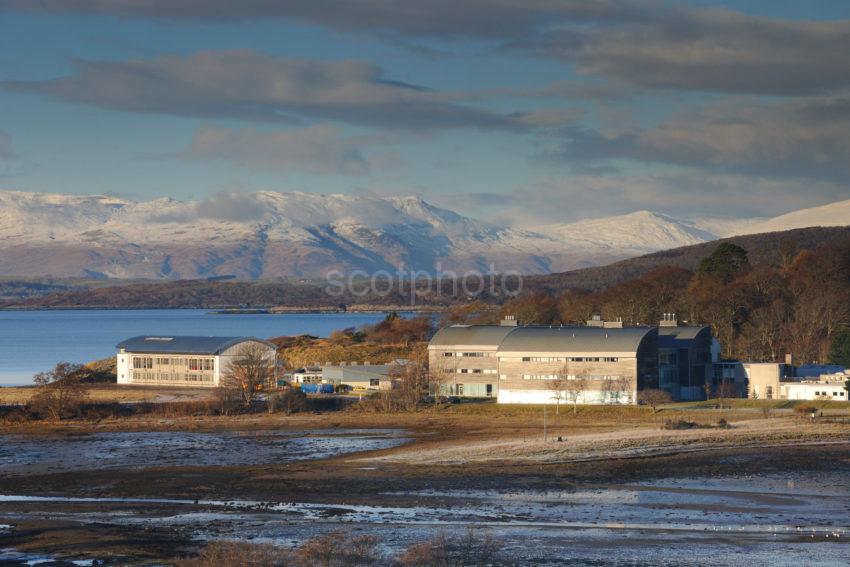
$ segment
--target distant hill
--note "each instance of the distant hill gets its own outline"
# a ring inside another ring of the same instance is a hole
[[[794,211],[783,215],[753,223],[747,223],[732,230],[722,236],[727,236],[747,234],[756,234],[819,226],[824,227],[844,226],[850,223],[850,199],[821,206]]]
[[[778,266],[782,261],[782,243],[792,246],[796,251],[811,250],[823,244],[850,238],[850,227],[816,227],[761,234],[741,235],[649,254],[620,261],[604,266],[538,276],[527,276],[524,280],[525,287],[532,290],[559,292],[570,288],[599,291],[644,275],[660,267],[676,267],[694,271],[704,257],[708,256],[721,242],[731,242],[747,250],[751,265]]]

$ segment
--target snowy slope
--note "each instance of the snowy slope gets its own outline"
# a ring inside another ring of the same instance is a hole
[[[676,247],[700,243],[718,238],[715,234],[698,228],[692,223],[675,219],[663,214],[646,211],[639,211],[634,213],[618,216],[578,221],[573,223],[543,226],[538,231],[558,241],[593,250],[608,250],[636,255]]]
[[[750,223],[732,231],[729,235],[765,233],[820,226],[828,227],[833,226],[845,226],[850,225],[850,199],[821,206],[799,210],[759,222]]]

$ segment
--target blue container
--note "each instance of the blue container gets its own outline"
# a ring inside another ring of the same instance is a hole
[[[334,393],[334,388],[333,384],[325,384],[305,383],[301,383],[301,391],[307,394],[314,394],[318,393],[327,394]]]

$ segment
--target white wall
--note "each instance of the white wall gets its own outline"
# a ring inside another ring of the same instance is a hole
[[[843,383],[794,383],[790,384],[782,384],[788,400],[808,400],[831,399],[842,401],[847,401],[848,397]]]
[[[126,384],[130,383],[130,365],[131,355],[120,351],[117,356],[117,364],[116,371],[118,384]]]
[[[528,404],[573,405],[572,399],[562,395],[559,403],[554,391],[548,390],[508,390],[500,388],[498,392],[498,403],[517,404]],[[610,393],[599,390],[589,390],[580,394],[577,401],[578,404],[610,404],[614,403],[627,404],[635,403],[633,397],[629,392],[621,394],[618,401],[612,401]]]

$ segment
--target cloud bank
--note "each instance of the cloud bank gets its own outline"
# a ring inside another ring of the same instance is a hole
[[[107,61],[75,60],[75,74],[44,81],[1,81],[0,87],[10,91],[39,94],[63,101],[122,111],[291,123],[307,118],[396,129],[468,128],[491,129],[520,129],[522,116],[506,116],[460,104],[450,95],[386,79],[382,69],[370,63],[350,60],[330,61],[281,57],[247,49],[218,51],[203,51],[187,56],[167,55],[145,60]]]

